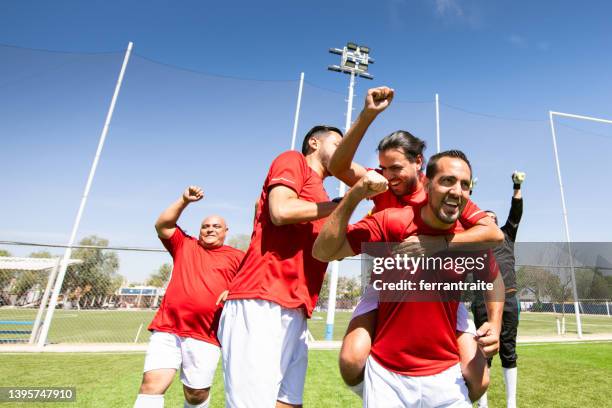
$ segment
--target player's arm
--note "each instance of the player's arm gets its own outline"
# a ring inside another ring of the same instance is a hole
[[[521,189],[521,185],[525,178],[525,173],[516,171],[512,174],[513,186],[513,195],[509,215],[505,225],[502,227],[508,234],[514,242],[518,231],[518,227],[522,217],[523,209],[523,203]]]
[[[491,249],[503,243],[504,237],[503,233],[490,216],[485,216],[479,220],[470,228],[466,230],[447,237],[449,249],[474,250]]]
[[[271,188],[269,192],[269,213],[273,224],[278,226],[316,220],[328,216],[338,204],[334,202],[322,202],[318,203],[302,200],[298,198],[298,194],[292,189],[283,185],[276,185]]]
[[[346,237],[348,223],[353,212],[360,202],[364,199],[386,191],[387,187],[387,180],[381,175],[373,171],[368,171],[346,194],[338,206],[327,219],[314,244],[312,252],[313,257],[321,261],[326,262],[336,260],[355,255]]]
[[[386,87],[368,89],[363,109],[342,140],[332,157],[328,166],[329,171],[336,177],[351,187],[366,174],[366,169],[360,165],[353,162],[357,149],[367,130],[378,114],[388,107],[392,100],[394,95],[393,89]]]
[[[503,310],[505,298],[505,288],[501,274],[499,272],[493,282],[493,289],[484,291],[485,303],[488,317],[487,321],[477,330],[478,342],[484,355],[490,357],[498,353],[499,349],[499,338],[501,331]]]
[[[503,233],[491,218],[487,216],[478,221],[472,227],[465,231],[451,235],[443,236],[439,236],[417,235],[408,237],[394,248],[393,252],[399,254],[406,254],[410,256],[416,256],[423,255],[428,256],[444,250],[481,250],[494,248],[503,242],[504,237]]]
[[[182,196],[163,211],[158,218],[155,224],[156,231],[159,237],[165,239],[170,239],[175,231],[177,222],[184,209],[192,202],[201,200],[204,196],[203,190],[197,186],[190,186],[183,192]]]

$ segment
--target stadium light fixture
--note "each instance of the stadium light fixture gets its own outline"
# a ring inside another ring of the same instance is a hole
[[[373,79],[372,75],[367,73],[369,65],[374,63],[374,60],[369,56],[370,50],[369,46],[358,45],[349,41],[344,48],[330,48],[329,52],[337,55],[341,55],[341,64],[328,66],[329,71],[342,72],[350,75],[359,76],[366,79]]]

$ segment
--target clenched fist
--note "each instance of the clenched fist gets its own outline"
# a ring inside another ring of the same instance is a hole
[[[371,113],[376,115],[384,110],[388,107],[392,100],[394,96],[394,90],[388,87],[378,87],[369,89],[365,99],[364,111]]]
[[[194,202],[201,200],[204,196],[204,192],[203,191],[200,187],[191,185],[184,192],[182,198],[185,203],[189,203]]]
[[[388,180],[380,174],[374,170],[370,170],[359,180],[356,186],[362,198],[369,198],[379,194],[387,190],[388,186]]]

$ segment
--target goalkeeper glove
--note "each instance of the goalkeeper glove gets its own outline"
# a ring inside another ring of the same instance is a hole
[[[522,183],[525,179],[526,175],[524,172],[514,171],[512,174],[512,179],[514,184],[513,188],[516,190],[520,189]]]

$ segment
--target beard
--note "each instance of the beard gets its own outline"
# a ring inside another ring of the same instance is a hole
[[[439,208],[434,212],[437,216],[439,220],[446,224],[452,224],[456,222],[463,210],[465,206],[466,202],[460,202],[457,207],[450,207],[450,206],[445,209],[445,202],[446,198],[444,198],[440,204]]]

